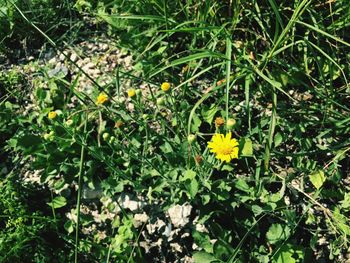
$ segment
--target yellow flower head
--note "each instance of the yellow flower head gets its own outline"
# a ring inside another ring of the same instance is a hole
[[[165,92],[166,92],[170,89],[171,85],[169,82],[163,82],[161,85],[161,89]]]
[[[99,105],[103,104],[108,101],[108,97],[106,93],[102,92],[98,95],[98,96],[96,100],[96,104]]]
[[[238,142],[237,140],[233,138],[231,140],[231,132],[228,132],[225,137],[223,134],[214,134],[211,141],[209,143],[208,141],[208,146],[211,150],[209,151],[216,154],[216,158],[222,161],[230,162],[233,159],[238,158]]]
[[[48,113],[48,118],[51,119],[55,119],[57,117],[57,113],[54,111],[52,111]]]
[[[135,89],[129,89],[127,92],[129,98],[131,98],[135,96],[136,94],[136,93]]]

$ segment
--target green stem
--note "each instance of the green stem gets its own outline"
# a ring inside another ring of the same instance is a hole
[[[269,129],[268,139],[265,146],[265,152],[264,163],[265,173],[267,173],[269,168],[270,155],[273,141],[275,128],[276,124],[276,115],[277,99],[277,95],[275,87],[273,87],[273,96],[272,107],[272,111]]]
[[[231,63],[231,59],[232,45],[229,36],[227,36],[226,39],[226,60],[227,58],[226,65],[226,94],[225,103],[226,123],[227,125],[227,121],[229,118],[229,105],[228,107],[229,102],[229,98],[230,80]],[[226,125],[226,130],[228,130],[227,127]]]
[[[81,148],[81,152],[79,168],[78,181],[78,187],[76,211],[77,217],[76,229],[75,238],[75,250],[74,263],[77,263],[78,261],[78,257],[79,237],[79,233],[80,213],[80,206],[82,187],[82,176],[84,159],[85,151],[85,142],[83,142]],[[84,133],[86,137],[87,120],[87,117],[86,115],[84,127]]]

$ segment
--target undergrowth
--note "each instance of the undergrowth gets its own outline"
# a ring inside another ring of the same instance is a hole
[[[68,1],[32,1],[30,10],[15,0],[0,3],[3,32],[1,52],[8,50],[11,44],[26,40],[27,46],[38,47],[33,39],[37,37],[52,45],[78,73],[73,75],[56,72],[49,66],[34,61],[22,69],[13,67],[0,74],[0,103],[1,157],[4,161],[1,165],[0,237],[0,259],[4,262],[70,262],[184,262],[185,257],[201,262],[345,262],[349,259],[349,211],[350,205],[349,150],[350,90],[348,85],[350,40],[348,36],[350,8],[346,0],[324,2],[308,0],[292,1],[180,1],[79,1],[73,4]],[[65,37],[83,34],[84,22],[104,32],[112,44],[105,56],[115,47],[132,55],[133,65],[131,70],[116,66],[111,81],[106,83],[92,77],[62,50]],[[149,242],[145,233],[148,224],[165,215],[174,205],[191,205],[192,211],[182,229],[187,234],[180,238],[181,252],[171,250],[165,226],[158,238],[160,250],[148,249],[140,243]],[[138,196],[143,205],[137,211],[147,213],[148,219],[141,224],[135,224],[136,212],[123,206],[120,198],[126,195]],[[89,93],[77,87],[82,76],[90,79],[92,87]],[[99,220],[85,211],[85,207],[107,210]],[[22,178],[27,173],[38,173],[41,179],[33,185]],[[60,32],[57,20],[63,21],[68,33]],[[99,192],[98,198],[85,196],[92,191]],[[44,6],[49,12],[39,12]]]

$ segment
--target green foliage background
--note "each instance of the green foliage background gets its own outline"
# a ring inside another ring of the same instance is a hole
[[[17,8],[7,0],[1,4],[1,51],[6,53],[11,46],[25,40],[30,47],[36,48],[49,38],[28,24],[18,10],[22,10],[27,18],[57,43],[70,35],[64,30],[78,30],[81,17],[89,17],[93,22],[93,27],[106,32],[115,45],[132,53],[135,67],[130,71],[116,70],[114,81],[103,86],[95,83],[93,94],[84,94],[75,89],[76,82],[64,76],[48,76],[48,67],[36,66],[39,73],[32,86],[28,85],[30,73],[8,70],[0,75],[1,95],[0,108],[1,156],[5,161],[1,166],[1,212],[0,253],[4,262],[15,261],[33,254],[32,262],[71,261],[79,255],[80,262],[139,262],[153,257],[138,246],[140,229],[132,225],[132,212],[124,211],[119,217],[105,225],[107,238],[102,241],[79,232],[78,239],[73,235],[77,225],[65,217],[65,213],[79,206],[82,185],[92,189],[101,187],[105,197],[113,198],[124,191],[145,196],[148,203],[161,200],[160,210],[164,211],[176,204],[190,203],[208,231],[200,232],[192,225],[188,227],[191,243],[195,242],[202,250],[193,250],[189,243],[187,249],[196,262],[310,262],[343,260],[349,252],[349,150],[350,90],[348,85],[350,40],[349,34],[350,7],[346,0],[330,2],[305,0],[299,1],[180,1],[78,1],[73,3],[62,1],[39,1],[17,2]],[[236,122],[232,132],[240,140],[240,158],[228,164],[221,164],[207,149],[207,143],[214,132],[228,133],[228,127],[214,127],[215,117],[233,118]],[[138,90],[137,96],[130,100],[136,109],[131,113],[124,101],[126,88],[119,86],[120,80],[130,80],[135,89],[143,82],[152,87],[144,97]],[[25,169],[41,170],[42,190],[25,188],[19,178]],[[25,115],[26,102],[20,99],[28,92],[33,94],[36,108]],[[103,91],[109,95],[109,103],[98,106],[94,103],[98,94]],[[164,93],[158,88],[164,80],[172,83],[171,93]],[[79,184],[79,191],[60,192],[66,184]],[[53,188],[61,193],[55,197],[44,185],[53,180]],[[68,99],[74,95],[80,102],[73,108],[67,107]],[[49,120],[46,115],[54,109],[59,113],[57,119]],[[48,232],[60,246],[59,251],[46,238]],[[88,226],[93,219],[81,216],[80,225]],[[126,124],[120,129],[113,128],[117,120]],[[188,143],[187,136],[196,134],[196,141]],[[319,243],[320,238],[326,240],[326,245]],[[199,164],[195,160],[199,156],[203,159]]]

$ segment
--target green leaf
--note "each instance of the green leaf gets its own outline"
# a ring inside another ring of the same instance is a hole
[[[193,124],[191,125],[191,129],[192,133],[195,133],[199,131],[199,128],[202,122],[197,114],[195,113],[193,116],[193,120],[192,118]]]
[[[190,192],[191,198],[194,198],[196,195],[198,191],[198,185],[199,187],[197,180],[193,179],[194,180],[191,180],[189,192]]]
[[[326,179],[326,178],[323,171],[322,170],[318,170],[309,175],[309,178],[311,182],[316,189],[318,189],[322,186]]]
[[[208,263],[213,262],[217,260],[214,256],[206,252],[200,251],[201,252],[197,252],[193,254],[193,258],[195,263]]]
[[[180,181],[184,181],[188,179],[191,180],[193,180],[195,178],[196,174],[196,172],[192,170],[186,170],[182,177],[181,177]]]
[[[240,190],[245,192],[250,193],[250,188],[246,181],[242,179],[238,179],[235,183],[235,187]]]
[[[207,233],[197,232],[199,231],[194,231],[192,234],[193,237],[195,242],[197,245],[205,250],[205,252],[209,253],[213,253],[213,244],[211,243],[209,235]]]
[[[279,224],[272,224],[269,229],[267,233],[266,232],[266,237],[269,242],[269,243],[274,244],[278,242],[282,242],[286,240],[290,235],[290,229],[288,226],[284,226],[284,228]]]
[[[164,144],[160,146],[160,150],[161,149],[163,153],[167,154],[168,153],[172,153],[173,151],[173,149],[171,145],[167,142],[164,143]]]
[[[65,222],[64,227],[66,231],[70,234],[74,231],[74,226],[72,225],[74,225],[72,221],[70,220],[69,220]]]
[[[241,154],[240,155],[244,157],[252,157],[253,155],[253,150],[252,141],[248,138],[242,138],[240,141]]]
[[[290,263],[303,262],[304,254],[301,248],[292,246],[290,244],[286,244],[282,246],[274,256],[273,259],[274,259],[273,262],[278,263]]]
[[[345,193],[344,198],[341,202],[340,200],[341,206],[342,208],[347,211],[348,210],[350,209],[350,193]]]
[[[276,133],[274,137],[274,146],[277,147],[280,145],[283,139],[282,135],[280,133]]]
[[[66,199],[65,197],[61,196],[57,197],[52,200],[52,202],[47,203],[49,206],[54,208],[54,209],[63,207],[64,206],[67,204]]]
[[[213,120],[215,115],[219,109],[218,108],[214,103],[209,109],[207,109],[203,108],[201,113],[203,117],[204,121],[205,121],[209,124],[212,124]]]

